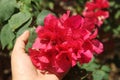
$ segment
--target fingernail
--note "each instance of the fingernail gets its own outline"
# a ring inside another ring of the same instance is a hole
[[[24,30],[24,34],[29,33],[29,30],[26,30],[25,32]]]

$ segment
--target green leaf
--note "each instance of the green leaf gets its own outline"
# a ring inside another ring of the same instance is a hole
[[[28,42],[26,46],[26,51],[28,51],[28,49],[32,47],[33,42],[34,42],[37,35],[36,36],[35,28],[31,28],[29,29],[30,31],[30,36],[28,40]]]
[[[119,19],[120,17],[120,11],[117,11],[116,15],[115,13],[115,19]]]
[[[98,70],[94,71],[92,75],[93,75],[93,80],[103,80],[104,76],[105,76],[105,72],[101,70]]]
[[[1,38],[2,49],[4,49],[7,45],[11,43],[15,37],[15,36],[8,24],[4,26],[3,27],[1,31],[0,40]]]
[[[23,12],[27,12],[25,11],[30,12],[32,10],[30,5],[25,5],[25,4],[21,6],[20,11]]]
[[[0,22],[7,20],[9,18],[11,18],[9,17],[13,14],[16,4],[16,0],[0,0]]]
[[[86,69],[88,71],[94,71],[100,67],[100,65],[95,63],[95,59],[92,59],[92,61],[86,64],[84,64],[80,67]]]
[[[19,0],[21,1],[25,4],[30,4],[31,2],[31,0]]]
[[[51,10],[55,9],[54,8],[54,2],[49,2],[48,5]]]
[[[10,42],[7,46],[8,51],[9,50],[13,49],[14,45],[13,43],[15,42]]]
[[[28,22],[19,29],[16,35],[17,35],[17,37],[21,35],[25,30],[28,30],[30,25],[32,21],[32,17]]]
[[[86,69],[88,71],[94,71],[101,66],[95,63],[89,63],[91,64],[87,63],[89,64],[83,64],[82,68]]]
[[[36,23],[38,24],[36,25],[44,25],[44,19],[49,13],[53,14],[53,13],[47,10],[43,10],[39,13],[41,14],[38,14]]]
[[[110,6],[112,7],[116,4],[115,1],[110,1]]]
[[[31,18],[31,14],[28,12],[20,12],[12,16],[10,20],[9,19],[9,24],[12,30],[13,31],[14,31],[26,22]]]
[[[120,25],[118,25],[117,28],[114,28],[113,31],[115,37],[118,37],[120,34]]]
[[[22,4],[19,8],[21,12],[25,12],[28,11],[28,12],[32,11],[32,9],[31,0],[22,0],[18,3],[19,5]]]
[[[106,72],[110,72],[110,68],[108,66],[104,65],[103,65],[101,69],[102,70]]]
[[[110,30],[111,28],[111,26],[107,25],[109,26],[104,27],[104,31],[106,32]]]
[[[109,80],[109,74],[107,73],[106,72],[103,78],[105,80]]]

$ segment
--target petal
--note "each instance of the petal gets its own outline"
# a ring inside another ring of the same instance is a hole
[[[45,49],[46,48],[46,44],[42,44],[40,41],[40,38],[36,38],[36,39],[32,46],[33,49]]]
[[[50,30],[54,29],[52,30],[54,30],[55,26],[58,25],[58,21],[59,21],[54,15],[50,14],[49,14],[45,17],[44,22],[44,27]]]
[[[67,11],[67,13],[63,14],[60,19],[60,20],[62,23],[69,17],[70,13],[70,11]]]
[[[81,29],[81,33],[80,33],[82,38],[84,39],[82,40],[85,40],[89,38],[91,34],[91,32],[86,29]]]
[[[44,28],[42,26],[38,26],[36,29],[36,33],[37,33],[42,29]]]
[[[90,39],[93,39],[97,37],[98,33],[98,29],[96,28],[92,35],[91,34]]]
[[[43,63],[50,63],[49,59],[45,56],[41,56],[37,58],[39,59],[38,60]]]
[[[61,53],[61,56],[60,54],[58,59],[58,56],[55,61],[55,65],[57,69],[57,72],[60,73],[67,72],[71,67],[71,63],[68,59],[68,57],[65,53]]]
[[[91,10],[95,10],[97,5],[93,2],[87,2],[85,6],[86,8],[86,10],[90,11]]]
[[[69,17],[64,23],[64,26],[69,28],[76,29],[81,28],[79,27],[83,24],[84,20],[80,15],[76,15],[76,16]]]
[[[99,53],[103,52],[103,45],[100,41],[96,40],[92,40],[93,45],[93,49],[97,54],[101,54]]]
[[[81,53],[81,58],[79,60],[80,64],[86,63],[90,62],[90,61],[93,57],[93,55],[91,51],[88,50],[83,53]]]

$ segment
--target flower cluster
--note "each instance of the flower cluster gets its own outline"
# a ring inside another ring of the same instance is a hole
[[[30,56],[33,63],[38,69],[43,70],[50,70],[57,73],[62,73],[68,71],[71,67],[75,66],[78,61],[80,64],[87,63],[92,59],[93,55],[93,53],[97,53],[98,54],[102,52],[103,50],[103,44],[96,39],[98,32],[97,28],[95,27],[96,23],[99,27],[101,25],[103,20],[102,20],[98,18],[106,19],[108,16],[108,11],[107,14],[102,9],[107,7],[108,4],[106,0],[94,0],[93,2],[89,2],[86,4],[86,8],[84,12],[83,13],[83,17],[79,15],[69,16],[70,15],[70,11],[67,11],[67,13],[62,15],[59,19],[55,16],[51,14],[47,15],[45,18],[44,22],[44,26],[38,26],[36,30],[37,36],[37,37],[32,47],[32,48],[29,49]],[[99,3],[99,7],[98,5]]]
[[[88,21],[90,21],[90,23],[93,23],[99,27],[103,24],[104,20],[109,17],[109,12],[105,9],[109,7],[109,3],[108,0],[92,0],[91,2],[87,2],[85,8],[84,12],[83,10],[83,15],[86,19],[86,23]]]

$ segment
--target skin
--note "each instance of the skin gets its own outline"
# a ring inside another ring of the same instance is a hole
[[[64,75],[65,75],[64,73],[59,75],[59,74],[48,72],[50,71],[43,71],[36,69],[32,63],[30,58],[29,56],[25,51],[25,46],[29,37],[30,34],[29,31],[25,31],[22,35],[18,37],[14,46],[14,48],[11,55],[11,59],[12,75],[12,80],[61,80],[63,76]]]

